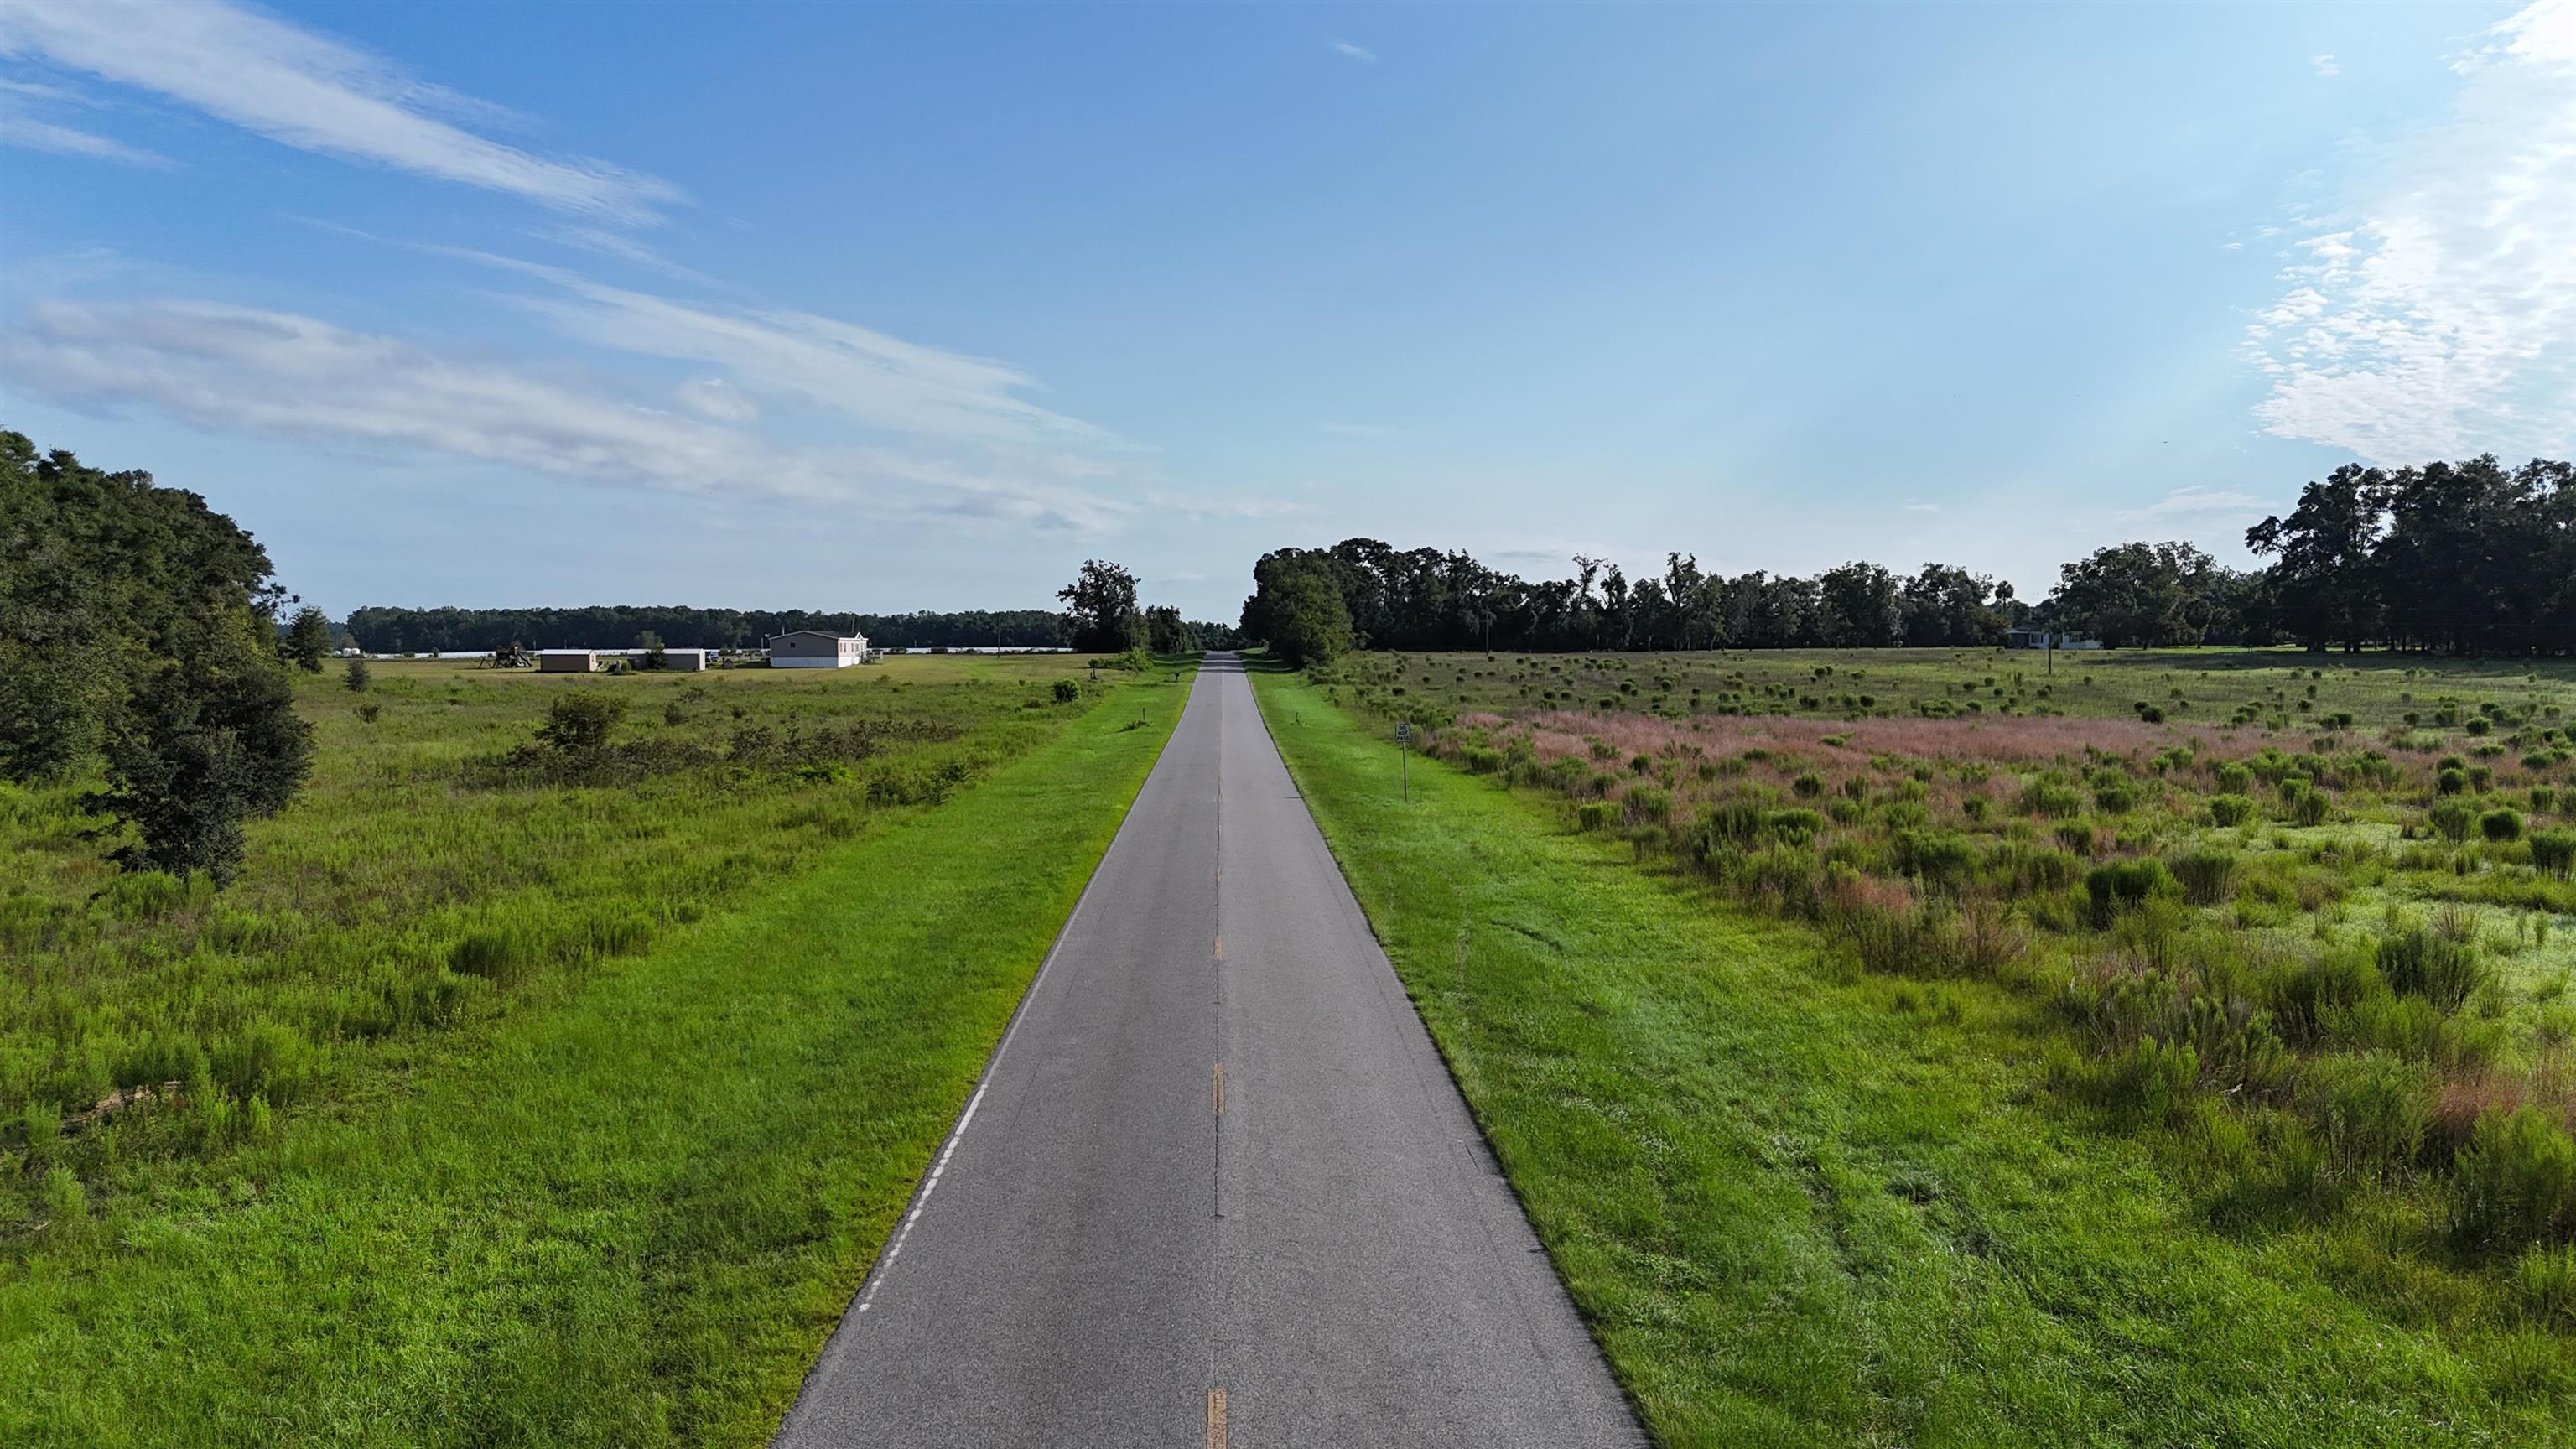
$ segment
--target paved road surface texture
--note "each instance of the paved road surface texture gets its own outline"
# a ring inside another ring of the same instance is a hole
[[[779,1446],[959,1446],[1439,1446],[1443,1447],[1639,1445],[1642,1437],[1290,781],[1234,656],[1211,656],[1181,721],[929,1175],[780,1431]]]

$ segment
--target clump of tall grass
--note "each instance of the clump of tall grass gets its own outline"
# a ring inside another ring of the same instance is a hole
[[[2389,985],[2398,992],[2422,998],[2444,1013],[2457,1012],[2469,999],[2488,986],[2494,978],[2494,965],[2485,959],[2463,915],[2446,911],[2429,926],[2416,922],[2381,939],[2377,966]]]
[[[2464,1241],[2487,1250],[2509,1251],[2534,1243],[2563,1242],[2576,1233],[2576,1143],[2566,1127],[2527,1105],[2510,1112],[2492,1112],[2480,1120],[2469,1143],[2455,1161],[2456,1225]]]

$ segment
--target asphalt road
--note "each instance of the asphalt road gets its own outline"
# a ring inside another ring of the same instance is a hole
[[[781,1446],[1444,1446],[1640,1445],[1642,1437],[1284,770],[1234,656],[1210,656],[1181,721],[941,1154],[779,1432]]]

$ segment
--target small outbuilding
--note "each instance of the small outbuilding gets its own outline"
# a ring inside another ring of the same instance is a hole
[[[867,643],[863,636],[838,634],[830,631],[804,630],[773,636],[767,641],[771,667],[838,668],[863,664],[867,657]]]
[[[597,650],[545,650],[536,652],[537,667],[540,672],[596,672],[598,668]]]
[[[703,672],[711,667],[710,661],[714,651],[702,648],[665,648],[662,652],[663,658],[662,669],[676,672]],[[636,650],[626,655],[631,668],[641,669],[648,667],[648,651]]]

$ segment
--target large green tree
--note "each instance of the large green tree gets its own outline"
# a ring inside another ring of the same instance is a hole
[[[1087,559],[1075,580],[1057,593],[1066,606],[1066,627],[1076,651],[1118,654],[1145,644],[1145,624],[1138,602],[1138,585],[1135,576],[1121,564]]]
[[[105,786],[84,796],[86,806],[134,832],[114,855],[130,867],[204,871],[228,880],[243,857],[243,823],[282,808],[310,769],[309,728],[296,716],[277,646],[276,611],[282,594],[257,541],[193,493],[157,486],[146,472],[103,473],[62,450],[40,456],[26,436],[0,430],[0,772],[19,781],[71,777],[102,767]]]

